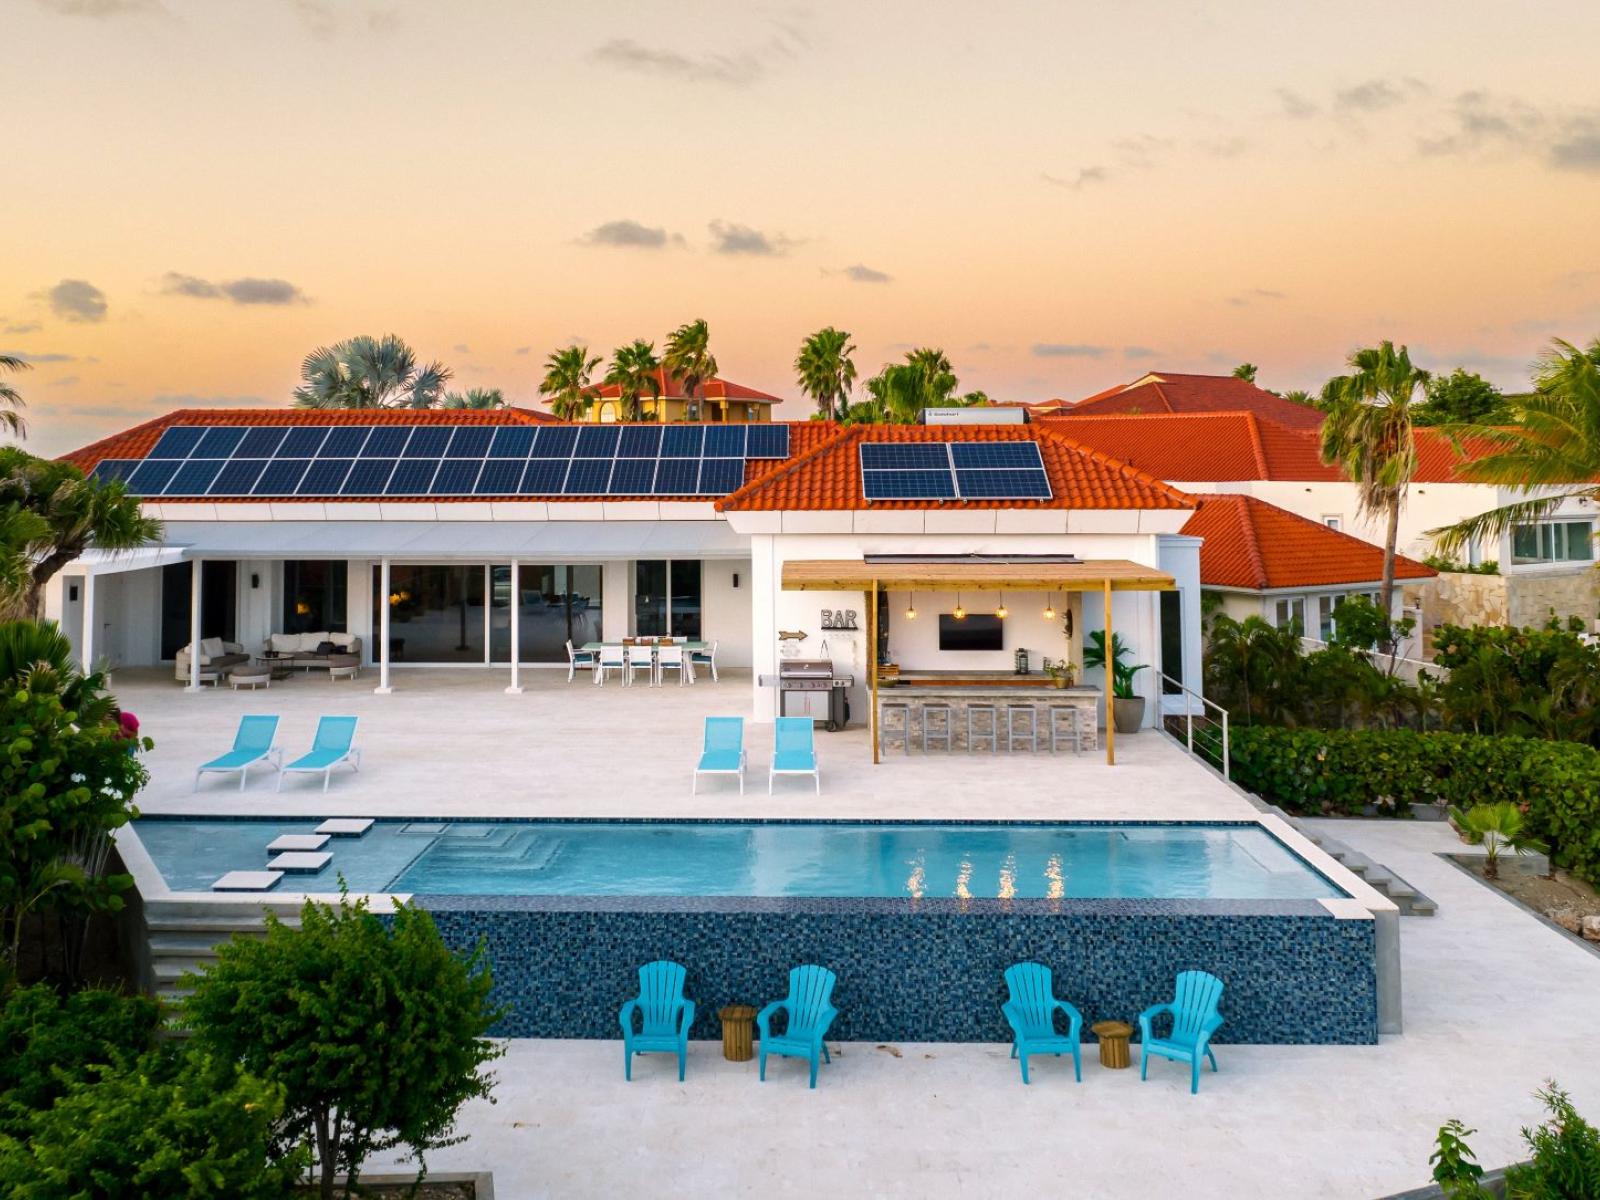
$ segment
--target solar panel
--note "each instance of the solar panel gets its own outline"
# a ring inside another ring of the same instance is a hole
[[[147,460],[139,465],[132,473],[128,481],[128,489],[142,495],[160,495],[181,465],[180,461],[173,459]]]
[[[309,459],[292,459],[279,457],[272,460],[261,473],[251,491],[251,495],[292,495],[310,463]]]
[[[230,457],[248,430],[243,427],[218,427],[207,429],[197,446],[192,450],[190,456],[198,458],[225,458]]]
[[[525,467],[524,459],[498,459],[486,459],[473,491],[480,495],[506,495],[516,493]]]
[[[234,458],[258,459],[270,457],[274,454],[286,435],[287,429],[283,427],[250,428],[233,452]]]
[[[125,481],[140,464],[141,460],[129,460],[105,459],[98,463],[91,473],[91,478],[104,482]]]
[[[407,458],[399,460],[385,488],[385,495],[420,495],[427,494],[439,464],[438,459],[418,459]]]
[[[962,499],[1048,499],[1052,494],[1046,473],[1043,469],[1032,470],[1006,469],[957,470],[956,479]]]
[[[620,437],[620,429],[614,425],[586,425],[579,429],[573,458],[611,458],[615,456]]]
[[[704,427],[699,425],[671,425],[664,428],[661,451],[662,458],[688,457],[699,458],[701,454],[705,431]]]
[[[396,464],[396,459],[361,458],[355,461],[340,490],[342,495],[382,495]]]
[[[659,455],[663,429],[657,425],[636,425],[623,427],[617,453],[618,458],[643,458],[654,459]]]
[[[863,472],[863,494],[867,500],[912,499],[956,499],[955,485],[949,469],[941,470],[887,470]]]
[[[705,458],[736,458],[743,459],[745,455],[745,427],[741,425],[711,425],[706,428],[703,453]]]
[[[863,443],[859,449],[862,470],[894,469],[947,470],[950,462],[945,443]]]
[[[276,457],[297,459],[314,457],[319,451],[328,431],[326,427],[292,427],[276,452]]]
[[[536,457],[529,460],[520,485],[516,490],[521,494],[550,495],[561,493],[571,460],[566,458],[541,459]]]
[[[480,426],[464,426],[455,428],[445,457],[460,459],[470,458],[481,459],[486,455],[493,437],[494,430],[490,427]]]
[[[654,458],[618,458],[609,481],[608,492],[613,495],[646,495],[652,492],[657,462]]]
[[[696,493],[701,462],[698,458],[664,458],[659,461],[653,492],[658,495],[691,495]]]
[[[321,457],[349,458],[359,456],[372,428],[367,426],[341,426],[330,429],[319,453]]]
[[[412,431],[409,427],[385,426],[372,429],[360,453],[360,457],[380,459],[398,458],[403,453]]]
[[[1043,471],[1043,465],[1038,445],[1033,442],[1007,442],[955,443],[950,445],[951,458],[956,469],[999,468],[1030,468]]]
[[[764,423],[747,426],[746,458],[786,458],[789,453],[789,427],[785,424],[771,424]]]
[[[434,426],[423,426],[414,429],[402,455],[407,458],[435,458],[442,457],[451,435],[450,427]]]
[[[574,458],[561,491],[565,495],[597,495],[606,493],[614,461],[609,458]]]
[[[161,436],[147,457],[151,459],[179,459],[186,458],[207,431],[202,427],[177,426],[168,428]]]
[[[506,426],[495,429],[489,457],[499,459],[526,459],[532,447],[536,430],[531,427]]]
[[[744,462],[743,458],[731,459],[719,459],[707,458],[702,461],[697,493],[707,495],[723,495],[738,489],[744,482]]]
[[[432,483],[431,492],[444,495],[471,494],[483,464],[483,459],[446,459],[442,463]]]
[[[215,496],[235,496],[251,494],[257,480],[269,462],[265,459],[233,458],[224,465],[209,488],[208,494]]]
[[[204,495],[226,461],[221,459],[190,459],[182,464],[164,490],[165,495]]]
[[[573,426],[543,426],[538,429],[531,453],[531,457],[537,459],[570,459],[579,430]]]
[[[350,458],[320,458],[312,461],[296,489],[297,494],[308,495],[338,494],[355,460]]]

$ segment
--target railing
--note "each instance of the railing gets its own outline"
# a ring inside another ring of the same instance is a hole
[[[1158,672],[1162,684],[1161,701],[1178,694],[1184,697],[1182,719],[1185,723],[1184,741],[1189,754],[1207,758],[1226,778],[1231,778],[1231,760],[1228,710],[1189,688],[1176,679]],[[1164,725],[1169,715],[1163,711],[1160,718]],[[1202,724],[1196,728],[1197,713]]]
[[[1351,651],[1368,659],[1374,667],[1393,677],[1400,678],[1415,685],[1421,672],[1426,671],[1436,680],[1441,681],[1449,677],[1451,669],[1434,662],[1397,655],[1390,655],[1377,650],[1348,647]],[[1304,652],[1312,652],[1328,649],[1329,643],[1303,636],[1299,638]]]

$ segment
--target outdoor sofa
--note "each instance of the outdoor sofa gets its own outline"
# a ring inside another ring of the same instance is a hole
[[[342,632],[316,631],[303,633],[275,633],[269,636],[264,651],[286,666],[307,668],[328,667],[330,658],[345,655],[361,656],[362,640],[354,634]]]
[[[219,679],[226,675],[232,668],[250,662],[250,657],[239,643],[227,642],[219,638],[203,638],[200,643],[200,665],[203,672],[212,673]],[[175,678],[181,682],[189,682],[191,669],[190,647],[186,645],[178,651],[175,657]]]

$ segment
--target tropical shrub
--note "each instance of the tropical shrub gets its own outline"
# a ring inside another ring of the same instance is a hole
[[[184,1012],[198,1049],[219,1061],[228,1061],[282,1089],[285,1103],[280,1132],[287,1140],[314,1145],[321,1197],[332,1200],[336,1173],[344,1171],[353,1186],[369,1154],[403,1145],[426,1171],[425,1151],[452,1143],[455,1114],[468,1099],[489,1097],[492,1080],[479,1069],[504,1051],[483,1038],[500,1013],[488,1004],[491,981],[482,946],[462,957],[448,949],[426,911],[400,902],[387,920],[344,896],[336,906],[307,901],[297,930],[269,917],[265,939],[238,939],[219,948],[217,963],[196,978]]]
[[[1450,671],[1440,686],[1440,702],[1447,722],[1459,728],[1488,733],[1506,733],[1592,743],[1600,740],[1600,647],[1588,645],[1581,636],[1584,624],[1577,619],[1562,623],[1552,619],[1544,628],[1468,627],[1440,625],[1434,633],[1435,661]]]
[[[1402,816],[1418,803],[1463,806],[1509,803],[1524,811],[1527,836],[1547,843],[1555,860],[1590,881],[1600,882],[1600,752],[1589,746],[1535,739],[1407,730],[1316,730],[1256,726],[1232,730],[1232,778],[1242,786],[1298,813],[1359,814],[1370,804]]]
[[[1523,1128],[1520,1133],[1530,1153],[1529,1161],[1508,1167],[1503,1174],[1507,1200],[1589,1200],[1600,1195],[1600,1132],[1579,1114],[1565,1091],[1552,1080],[1536,1093],[1548,1113],[1543,1125]],[[1453,1119],[1439,1129],[1431,1158],[1433,1178],[1449,1200],[1480,1200],[1493,1194],[1480,1183],[1484,1174],[1466,1140],[1476,1131]]]
[[[1470,844],[1483,846],[1485,852],[1484,873],[1487,878],[1498,878],[1500,853],[1508,849],[1518,856],[1534,851],[1543,851],[1547,848],[1527,835],[1527,824],[1522,811],[1517,805],[1503,801],[1495,804],[1481,804],[1465,811],[1457,807],[1450,809],[1451,819],[1463,838]]]

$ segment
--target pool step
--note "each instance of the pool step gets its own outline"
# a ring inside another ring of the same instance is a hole
[[[1292,826],[1326,853],[1396,904],[1402,916],[1433,916],[1437,910],[1437,904],[1391,870],[1329,835],[1312,829],[1274,806],[1271,811],[1281,816]]]
[[[265,936],[267,910],[291,927],[299,926],[300,902],[283,899],[234,895],[207,902],[156,898],[145,901],[143,915],[146,946],[145,985],[169,1016],[192,990],[184,975],[216,961],[216,948],[236,936],[259,938]]]

